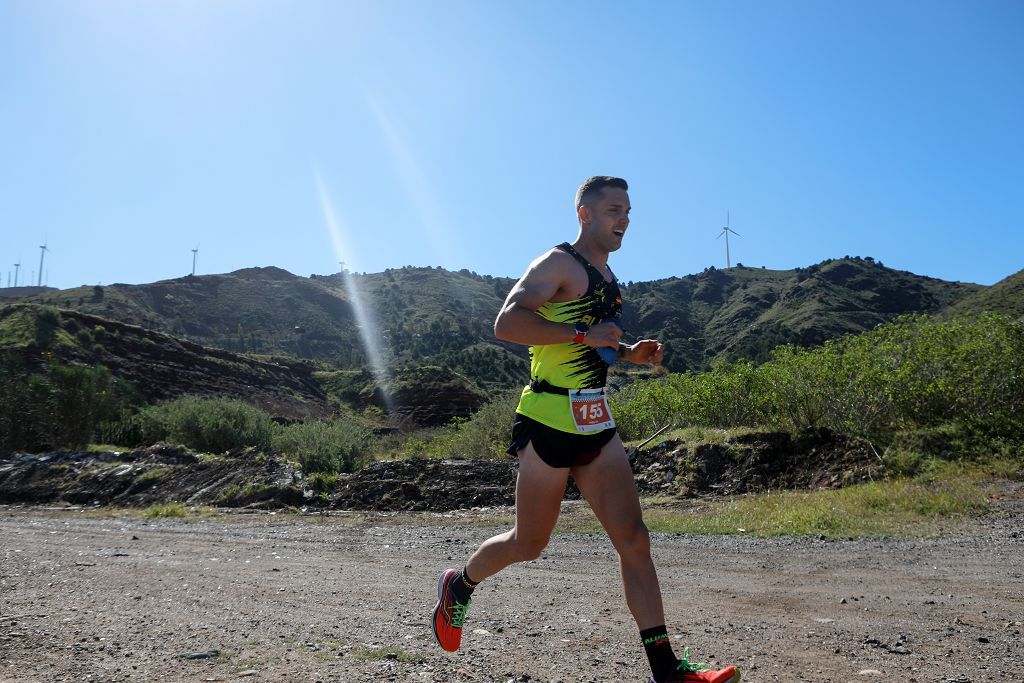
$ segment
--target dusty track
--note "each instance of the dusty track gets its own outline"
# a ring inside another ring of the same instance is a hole
[[[648,674],[635,629],[621,597],[614,554],[605,536],[579,534],[555,537],[541,560],[510,568],[481,587],[472,606],[462,652],[448,656],[435,647],[428,623],[439,570],[460,563],[474,545],[496,531],[479,513],[327,516],[228,514],[192,521],[152,521],[136,516],[5,507],[0,508],[0,681],[439,681],[645,681]],[[924,541],[845,541],[655,536],[655,551],[672,631],[702,659],[737,662],[748,682],[953,681],[1024,681],[1024,553],[1017,531],[1023,518],[1018,500],[975,531]],[[218,658],[189,660],[179,655],[218,649]]]

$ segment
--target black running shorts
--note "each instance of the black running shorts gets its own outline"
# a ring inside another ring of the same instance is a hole
[[[599,455],[601,450],[614,436],[617,431],[614,427],[591,434],[576,434],[554,429],[516,412],[512,432],[512,442],[506,452],[516,456],[530,441],[543,462],[554,468],[567,468],[572,466],[589,464]]]

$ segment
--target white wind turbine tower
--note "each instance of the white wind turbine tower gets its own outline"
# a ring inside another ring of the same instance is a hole
[[[729,227],[729,213],[727,210],[727,225],[722,228],[722,232],[718,236],[720,239],[724,234],[725,239],[727,262],[727,268],[731,268],[731,264],[729,248],[729,232],[737,236],[741,236],[741,235]]]
[[[21,264],[19,259],[18,263],[13,264],[15,268],[15,273],[14,286],[17,287],[18,285],[18,278]]]
[[[49,250],[45,241],[43,245],[40,246],[41,252],[40,264],[38,277],[38,281],[37,286],[42,286],[43,282],[43,265],[45,254]]]
[[[198,244],[197,247],[191,250],[193,254],[192,275],[193,276],[195,275],[197,255],[199,250]]]

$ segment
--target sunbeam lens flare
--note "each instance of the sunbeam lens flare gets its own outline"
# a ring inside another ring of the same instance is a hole
[[[342,268],[342,278],[352,306],[363,347],[383,397],[385,407],[389,414],[394,414],[394,406],[391,398],[387,391],[388,383],[388,373],[383,358],[381,341],[375,317],[364,301],[358,282],[349,270]],[[317,187],[326,224],[339,262],[352,257],[351,249],[345,248],[345,234],[336,218],[334,210],[321,179],[317,176]]]

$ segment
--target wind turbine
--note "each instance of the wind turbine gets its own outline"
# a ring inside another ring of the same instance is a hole
[[[197,247],[191,250],[193,254],[192,275],[193,276],[195,275],[197,255],[199,250],[198,244]]]
[[[15,281],[14,286],[17,287],[18,285],[18,276],[21,264],[20,260],[20,258],[18,263],[13,264],[15,268]]]
[[[725,239],[727,262],[727,268],[731,268],[731,264],[729,248],[729,232],[737,236],[741,236],[740,234],[730,228],[729,212],[727,210],[727,225],[722,228],[722,231],[717,238],[721,238],[724,234]]]
[[[39,270],[38,281],[37,286],[42,286],[43,276],[43,265],[45,254],[49,250],[45,241],[44,244],[40,246],[41,252],[40,265]]]

